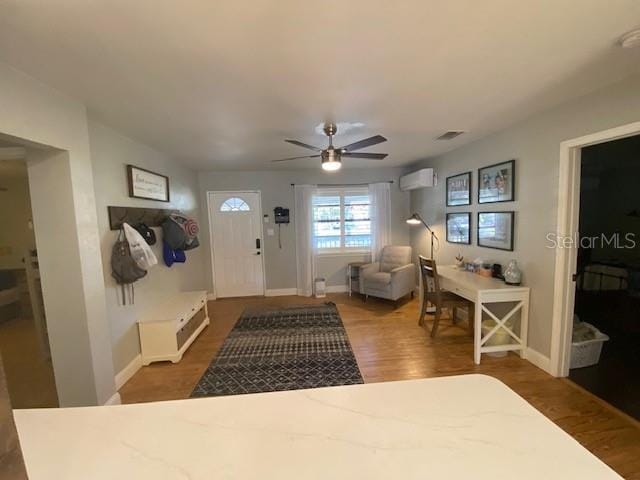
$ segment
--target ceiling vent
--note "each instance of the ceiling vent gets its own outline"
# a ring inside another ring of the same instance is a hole
[[[453,131],[448,131],[442,135],[438,137],[437,136],[437,140],[451,140],[466,132],[462,131],[452,130]]]

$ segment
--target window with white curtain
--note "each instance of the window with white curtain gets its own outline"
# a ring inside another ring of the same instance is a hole
[[[369,252],[371,245],[370,198],[367,188],[321,188],[313,198],[313,233],[316,250],[320,253],[338,253]]]

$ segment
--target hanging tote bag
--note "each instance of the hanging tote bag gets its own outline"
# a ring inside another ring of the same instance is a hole
[[[126,239],[129,244],[131,255],[134,260],[139,267],[144,270],[147,270],[158,263],[157,258],[145,240],[138,231],[126,223],[123,223],[123,227]]]

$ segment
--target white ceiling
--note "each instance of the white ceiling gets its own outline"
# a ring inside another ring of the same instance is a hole
[[[390,153],[384,162],[345,160],[348,166],[380,165],[397,166],[446,151],[508,125],[532,113],[636,73],[640,66],[640,49],[623,50],[614,45],[620,35],[640,24],[640,2],[636,0],[402,0],[317,1],[283,0],[108,0],[0,0],[0,59],[85,102],[93,113],[106,123],[199,169],[245,169],[318,167],[317,161],[305,160],[271,165],[268,160],[308,153],[304,149],[283,143],[285,137],[323,146],[326,139],[314,132],[317,124],[325,120],[365,124],[335,141],[339,145],[380,132],[390,141],[367,150]],[[435,137],[452,128],[472,132],[450,142],[433,141]]]

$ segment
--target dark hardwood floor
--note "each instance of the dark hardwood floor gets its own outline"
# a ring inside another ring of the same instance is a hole
[[[397,308],[392,303],[371,298],[364,304],[359,297],[350,298],[345,294],[332,294],[326,299],[337,304],[348,334],[361,372],[366,383],[476,373],[490,375],[501,380],[626,479],[640,479],[640,424],[567,380],[555,378],[515,355],[499,358],[483,356],[482,365],[476,366],[473,362],[473,346],[464,326],[452,326],[446,319],[441,324],[438,337],[431,339],[428,332],[417,325],[417,300],[408,301]],[[161,363],[142,368],[120,391],[124,403],[129,403],[188,398],[193,388],[213,358],[244,308],[248,306],[282,306],[325,301],[299,297],[225,299],[209,303],[209,311],[212,323],[196,341],[178,364]]]

